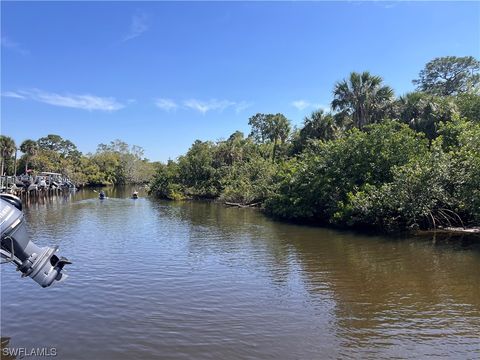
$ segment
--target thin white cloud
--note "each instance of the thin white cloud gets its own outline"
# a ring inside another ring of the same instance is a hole
[[[294,101],[290,104],[299,110],[300,111],[301,111],[313,105],[309,102],[305,100],[297,100],[295,101]]]
[[[71,94],[60,94],[48,92],[37,89],[33,89],[31,90],[22,90],[14,92],[6,92],[1,94],[3,96],[21,99],[28,99],[56,106],[80,109],[91,111],[96,110],[112,112],[124,108],[124,105],[116,101],[116,99],[111,97],[100,97],[88,94],[81,95]]]
[[[12,91],[5,91],[7,92],[2,92],[2,97],[7,97],[19,99],[25,99],[26,97],[20,93]]]
[[[384,4],[383,8],[388,9],[390,9],[396,7],[397,4],[396,4],[392,2],[387,2],[389,3]]]
[[[253,105],[252,103],[244,101],[242,101],[240,102],[235,104],[235,111],[237,114],[250,107]]]
[[[202,101],[195,99],[191,99],[183,102],[184,106],[197,111],[203,114],[207,113],[209,111],[215,110],[222,111],[231,106],[233,106],[237,103],[227,100],[221,100],[213,99],[206,101]]]
[[[132,19],[129,32],[123,39],[124,42],[135,38],[139,36],[148,30],[148,17],[146,13],[139,13],[132,16]]]
[[[312,104],[313,107],[318,110],[319,109],[324,111],[325,113],[332,112],[332,110],[330,106],[331,105],[316,104]]]
[[[159,98],[157,99],[156,99],[155,103],[157,107],[163,110],[168,111],[176,110],[178,107],[178,105],[174,100],[166,98]]]
[[[212,111],[216,111],[221,112],[229,108],[235,111],[237,114],[250,107],[254,104],[246,101],[235,102],[237,101],[212,99],[208,100],[200,100],[194,98],[180,101],[169,98],[157,98],[155,101],[155,105],[159,108],[165,111],[175,111],[178,109],[189,109],[194,110],[202,114]]]
[[[320,109],[324,111],[325,112],[331,112],[331,109],[329,105],[325,105],[316,103],[312,103],[306,100],[301,99],[303,100],[297,100],[292,102],[291,105],[295,107],[298,111],[302,111],[308,109],[312,109],[316,110]]]
[[[25,49],[18,43],[14,41],[7,37],[8,36],[3,35],[2,37],[1,35],[1,46],[5,48],[11,49],[23,55],[25,55],[29,54],[29,51]]]

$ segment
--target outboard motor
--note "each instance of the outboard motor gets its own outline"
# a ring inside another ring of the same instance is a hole
[[[29,276],[43,287],[48,287],[55,281],[62,281],[66,279],[67,275],[61,272],[65,264],[72,264],[67,259],[56,255],[57,247],[45,247],[41,248],[29,240],[25,227],[21,201],[19,198],[9,194],[0,194],[0,217],[1,239],[1,256],[4,262],[14,262],[17,266],[17,270],[22,272],[22,277]]]

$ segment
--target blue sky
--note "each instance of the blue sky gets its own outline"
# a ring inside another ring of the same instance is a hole
[[[84,152],[95,151],[97,144],[118,138],[143,147],[148,159],[164,161],[184,153],[195,139],[216,140],[227,137],[236,130],[249,131],[248,118],[258,112],[284,114],[299,126],[305,116],[318,107],[328,108],[335,82],[344,78],[352,71],[369,71],[382,77],[400,95],[413,89],[411,82],[426,63],[436,57],[450,55],[480,57],[480,2],[411,2],[407,3],[371,2],[38,2],[1,2],[1,133],[13,137],[19,145],[26,138],[34,139],[53,133],[72,141]]]

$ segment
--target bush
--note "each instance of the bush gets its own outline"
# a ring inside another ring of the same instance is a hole
[[[223,189],[220,199],[224,201],[245,204],[249,204],[261,202],[273,194],[274,190],[274,179],[277,166],[270,160],[263,159],[262,157],[257,157],[247,162],[235,164],[230,168],[228,174],[221,180]]]
[[[412,159],[409,163],[401,166],[394,166],[393,171],[394,175],[391,182],[377,185],[366,184],[361,190],[349,193],[347,199],[334,215],[334,222],[350,226],[377,227],[388,230],[397,230],[407,228],[426,228],[435,227],[440,224],[447,223],[451,217],[453,222],[457,220],[451,209],[453,204],[451,195],[448,190],[450,167],[450,159],[440,148],[426,156]]]
[[[474,122],[479,123],[480,121],[480,95],[467,93],[457,95],[456,99],[456,103],[459,110],[461,116]]]
[[[178,182],[178,166],[174,161],[169,161],[166,165],[160,164],[154,179],[150,185],[150,193],[159,198],[173,200],[182,200],[186,198],[182,187]]]
[[[457,202],[457,210],[466,221],[480,226],[480,123],[457,118],[451,123],[445,124],[440,130],[442,144],[444,149],[451,157],[451,174],[453,195]]]
[[[377,186],[366,184],[361,190],[350,192],[347,199],[333,217],[336,223],[352,226],[375,226],[383,229],[432,228],[444,226],[480,225],[480,125],[456,118],[453,122],[443,124],[440,129],[441,136],[432,145],[431,151],[427,155],[415,158],[403,166],[393,167],[394,176],[392,181]]]
[[[273,215],[286,218],[306,218],[333,221],[333,216],[346,201],[350,193],[354,193],[366,185],[376,186],[393,180],[392,168],[402,165],[419,156],[426,154],[428,150],[428,141],[421,135],[410,129],[406,125],[391,121],[382,123],[368,126],[364,132],[354,128],[343,138],[327,142],[319,141],[298,158],[298,163],[291,166],[289,170],[284,172],[284,176],[279,187],[279,192],[266,202],[266,210]]]

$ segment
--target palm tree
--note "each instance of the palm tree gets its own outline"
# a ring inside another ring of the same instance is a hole
[[[293,147],[292,151],[295,153],[302,152],[307,146],[310,141],[318,139],[326,141],[332,140],[336,138],[340,129],[334,117],[330,112],[326,112],[322,109],[313,111],[310,116],[305,116],[303,126],[297,133],[293,141]]]
[[[291,128],[290,121],[282,114],[279,113],[275,115],[269,115],[267,119],[268,129],[268,136],[270,140],[274,143],[272,154],[272,162],[275,162],[276,151],[278,142],[282,144],[286,142],[290,134]]]
[[[354,125],[360,129],[368,124],[380,121],[386,113],[388,106],[392,103],[394,94],[392,89],[388,86],[382,85],[383,81],[381,77],[372,75],[368,72],[358,73],[352,72],[348,81],[344,80],[336,84],[334,90],[334,99],[331,105],[333,110],[338,110],[351,117]]]
[[[0,143],[1,165],[1,171],[0,175],[4,175],[5,164],[5,160],[10,158],[16,150],[16,145],[13,139],[7,136],[1,135],[0,136]]]
[[[312,138],[321,139],[326,141],[334,139],[338,130],[334,118],[331,113],[326,113],[321,109],[313,112],[309,117],[305,117],[304,122],[304,128],[299,132],[305,134],[307,138]]]
[[[413,129],[419,132],[423,132],[430,141],[437,137],[440,123],[450,121],[455,113],[457,113],[457,108],[455,104],[451,99],[418,92],[412,92],[400,97],[396,104],[397,110],[397,117],[403,122],[408,124]]]
[[[38,152],[38,145],[36,141],[30,139],[24,140],[20,146],[20,150],[26,155],[25,166],[25,173],[27,173],[29,160],[30,161]]]
[[[397,116],[399,120],[405,123],[409,124],[422,116],[425,108],[429,105],[431,97],[429,98],[426,94],[418,92],[413,92],[400,96],[396,102],[396,108]]]

